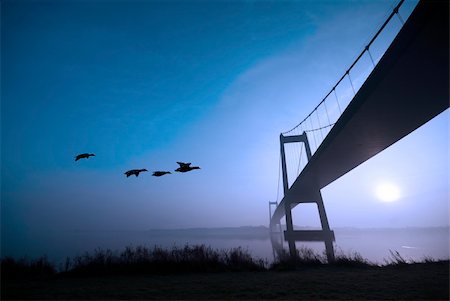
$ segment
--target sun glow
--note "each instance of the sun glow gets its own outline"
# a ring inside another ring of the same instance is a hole
[[[380,200],[384,202],[392,202],[397,201],[400,197],[400,190],[397,185],[396,185],[392,183],[382,183],[377,186],[375,191],[376,195],[379,199]]]

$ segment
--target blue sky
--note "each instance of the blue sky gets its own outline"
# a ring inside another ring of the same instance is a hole
[[[276,200],[279,156],[278,134],[292,127],[311,111],[353,61],[386,18],[396,3],[390,1],[24,1],[2,1],[2,15],[1,190],[2,239],[8,247],[31,244],[44,233],[82,229],[132,229],[268,225],[268,202]],[[448,150],[449,118],[447,110],[428,124],[322,190],[331,226],[381,227],[448,226],[449,170]],[[149,173],[127,179],[122,172],[134,168],[174,171],[177,161],[185,161],[201,166],[201,170],[155,178]],[[374,193],[376,182],[394,182],[402,192],[399,201],[387,204],[377,200]],[[401,24],[393,22],[374,48],[374,56],[378,59]],[[74,155],[85,152],[95,153],[97,157],[74,162]],[[406,1],[400,12],[407,17],[415,5],[415,1]],[[308,224],[315,224],[315,219],[296,212]],[[362,65],[361,73],[368,71]]]

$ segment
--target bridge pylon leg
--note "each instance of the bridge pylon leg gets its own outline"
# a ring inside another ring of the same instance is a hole
[[[335,239],[334,232],[330,229],[321,193],[319,187],[316,192],[313,193],[314,197],[310,200],[306,201],[303,200],[298,202],[285,202],[286,231],[284,233],[284,239],[288,242],[290,257],[297,257],[297,252],[295,244],[296,241],[324,241],[328,263],[335,260],[333,242]],[[294,230],[294,227],[292,217],[292,207],[299,203],[316,203],[321,223],[321,230]],[[286,136],[280,135],[280,146],[281,162],[283,181],[284,195],[289,190],[288,183],[284,143],[303,142],[305,145],[306,153],[308,161],[312,158],[307,135],[304,131],[303,134],[295,136]]]
[[[334,232],[330,229],[325,209],[320,191],[318,191],[316,200],[305,202],[300,203],[316,203],[317,205],[321,223],[321,230],[294,230],[292,218],[291,206],[285,209],[286,217],[286,230],[284,233],[284,239],[288,242],[289,248],[289,253],[291,257],[297,257],[297,252],[295,244],[296,241],[323,241],[325,245],[325,250],[327,257],[328,262],[333,262],[335,259],[334,248],[333,243],[335,239]]]
[[[318,191],[317,200],[317,204],[321,222],[322,230],[329,233],[329,235],[325,235],[325,248],[327,256],[328,262],[330,262],[334,261],[335,257],[333,242],[335,240],[334,236],[334,232],[330,230],[328,220],[320,191]]]
[[[286,225],[285,238],[288,242],[289,252],[291,257],[296,257],[297,253],[296,251],[295,240],[290,239],[286,239],[286,234],[288,237],[292,236],[292,235],[294,231],[292,217],[291,209],[291,204],[287,202],[285,203],[286,221]]]

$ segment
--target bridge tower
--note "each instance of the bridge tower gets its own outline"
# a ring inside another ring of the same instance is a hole
[[[328,261],[330,262],[334,261],[334,253],[333,242],[335,239],[334,232],[330,229],[321,193],[319,187],[310,187],[313,191],[312,198],[306,200],[302,199],[298,201],[290,202],[285,202],[286,231],[284,233],[284,239],[288,242],[290,255],[293,257],[297,255],[295,244],[296,241],[324,241]],[[315,203],[317,204],[322,230],[294,230],[292,216],[291,208],[300,203]],[[287,136],[280,135],[280,149],[282,173],[284,194],[285,194],[289,191],[286,163],[285,150],[284,143],[304,143],[306,152],[307,160],[309,161],[311,157],[311,151],[306,132],[303,132],[301,135]]]
[[[281,221],[276,222],[278,223],[272,224],[270,221],[269,229],[269,233],[272,246],[273,253],[274,259],[276,256],[277,251],[282,249],[283,247],[283,233],[281,223]],[[278,202],[269,202],[269,221],[272,217],[272,208],[274,205],[275,209],[278,206]]]
[[[269,230],[270,234],[278,233],[282,233],[282,230],[281,223],[278,223],[274,225],[271,224],[269,228],[270,228]],[[272,216],[272,208],[274,205],[275,209],[278,205],[278,202],[269,202],[269,221]]]

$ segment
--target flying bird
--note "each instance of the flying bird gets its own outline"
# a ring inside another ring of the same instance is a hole
[[[95,156],[95,154],[83,153],[84,154],[80,154],[75,157],[75,161],[79,161],[77,160],[85,158],[87,159],[91,156]]]
[[[140,172],[145,172],[148,170],[146,169],[131,169],[133,170],[126,171],[124,174],[128,177],[132,175],[136,175],[134,176],[138,177]]]
[[[181,172],[188,172],[195,169],[200,169],[200,167],[196,166],[190,167],[191,163],[176,162],[181,166],[174,171]]]
[[[171,172],[165,171],[155,171],[153,174],[153,176],[159,177],[164,175],[167,174],[171,174]]]

